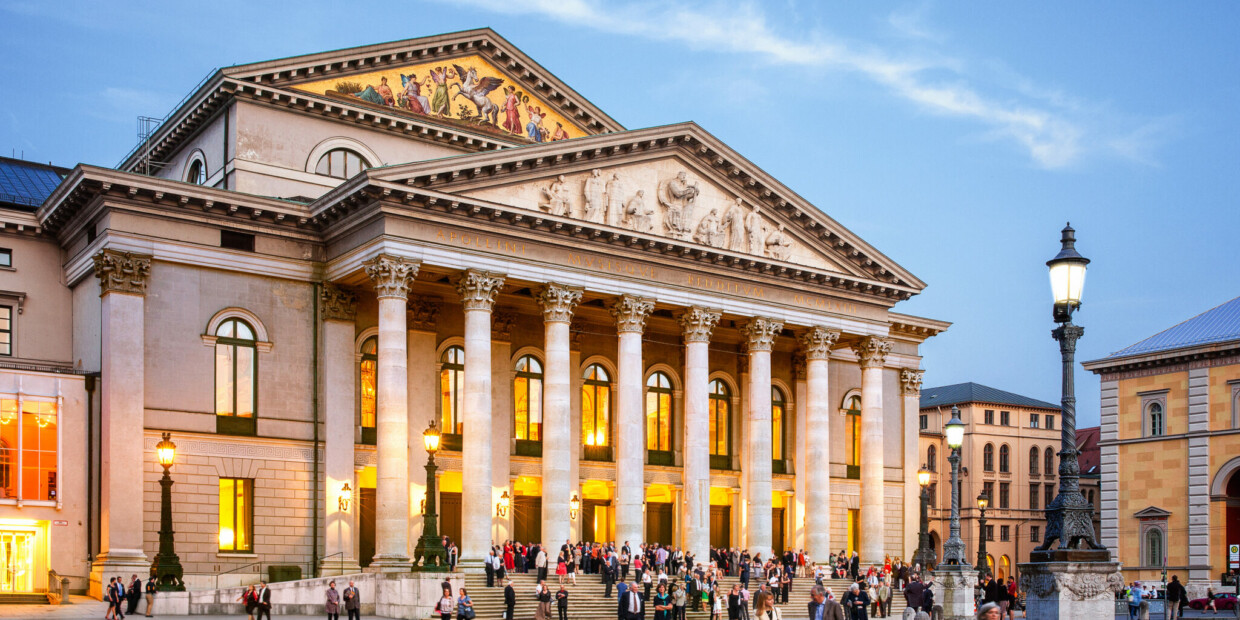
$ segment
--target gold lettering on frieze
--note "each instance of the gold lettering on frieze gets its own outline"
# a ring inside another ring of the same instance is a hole
[[[624,261],[576,252],[569,255],[569,262],[571,266],[582,267],[593,270],[653,279],[657,277],[658,270],[653,266],[631,261]]]
[[[438,229],[436,235],[436,240],[443,243],[477,248],[483,250],[500,253],[504,253],[516,256],[526,256],[526,244],[522,242],[485,236],[477,234]]]
[[[751,285],[745,283],[702,276],[696,276],[690,275],[688,284],[693,287],[752,298],[765,298],[765,293],[763,287]]]
[[[794,294],[794,304],[809,308],[852,314],[856,314],[858,311],[856,304],[852,303],[800,294]]]

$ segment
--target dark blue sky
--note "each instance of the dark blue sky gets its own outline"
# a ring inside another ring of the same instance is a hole
[[[1240,163],[1240,3],[1011,4],[724,2],[603,3],[581,0],[414,2],[26,2],[0,1],[0,102],[0,152],[61,164],[114,164],[134,145],[136,116],[162,116],[215,67],[489,25],[630,129],[694,120],[930,284],[926,291],[897,310],[952,321],[955,326],[924,346],[927,386],[972,381],[1057,402],[1059,374],[1044,262],[1057,252],[1059,230],[1068,219],[1078,231],[1080,251],[1093,260],[1078,322],[1087,328],[1077,359],[1098,358],[1239,295]],[[1081,426],[1097,424],[1098,386],[1092,374],[1077,373]]]

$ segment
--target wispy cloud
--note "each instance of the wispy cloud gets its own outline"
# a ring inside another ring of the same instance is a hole
[[[1061,91],[1043,88],[1009,70],[998,80],[979,84],[963,67],[986,63],[957,58],[931,49],[903,55],[815,33],[788,35],[778,32],[759,5],[727,3],[690,5],[678,0],[653,3],[603,4],[597,0],[452,0],[456,3],[502,14],[528,14],[579,27],[587,27],[604,32],[679,43],[700,50],[748,54],[774,64],[855,72],[887,88],[891,93],[929,113],[981,123],[984,137],[1016,143],[1040,168],[1059,169],[1078,163],[1095,142],[1104,151],[1143,163],[1152,163],[1149,137],[1161,132],[1126,134],[1128,139],[1093,136],[1089,115],[1078,113],[1082,104]],[[923,3],[888,15],[888,24],[902,36],[926,45],[942,44],[948,38],[926,24],[927,5]],[[1001,92],[987,95],[985,90]]]

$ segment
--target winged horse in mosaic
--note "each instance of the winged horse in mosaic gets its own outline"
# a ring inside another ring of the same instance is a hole
[[[480,122],[488,122],[498,126],[498,116],[499,106],[489,99],[489,94],[500,86],[503,82],[503,78],[487,77],[479,79],[476,69],[471,68],[466,71],[460,65],[453,65],[458,75],[462,80],[462,84],[452,84],[460,89],[453,97],[464,96],[475,104]]]

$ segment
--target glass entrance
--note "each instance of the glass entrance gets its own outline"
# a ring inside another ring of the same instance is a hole
[[[10,531],[0,530],[0,592],[8,593],[33,591],[35,536],[35,532]]]

